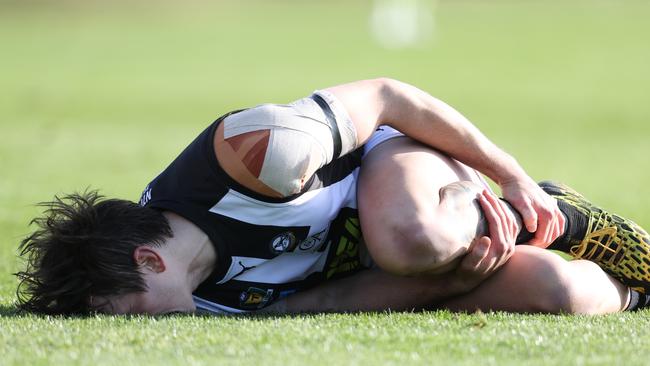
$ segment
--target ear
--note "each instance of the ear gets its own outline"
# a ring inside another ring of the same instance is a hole
[[[144,267],[156,273],[160,273],[165,271],[166,267],[163,259],[153,248],[146,246],[141,246],[136,248],[133,255],[135,261],[139,266]]]

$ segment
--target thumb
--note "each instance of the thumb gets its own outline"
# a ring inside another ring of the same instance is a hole
[[[470,247],[468,252],[463,259],[460,266],[464,271],[468,271],[470,272],[477,267],[488,254],[491,242],[490,237],[484,236],[474,241]]]

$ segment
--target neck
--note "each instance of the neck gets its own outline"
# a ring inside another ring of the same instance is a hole
[[[165,248],[169,250],[169,258],[173,258],[174,264],[178,271],[175,273],[185,274],[183,282],[190,293],[194,291],[203,281],[207,279],[214,269],[216,262],[217,254],[209,238],[202,230],[192,223],[179,215],[169,212],[165,212],[164,214],[168,220],[173,233],[173,237],[167,240]]]

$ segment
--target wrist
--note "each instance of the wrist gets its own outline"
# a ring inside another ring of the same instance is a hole
[[[494,177],[490,177],[500,186],[506,185],[513,182],[523,181],[531,179],[515,158],[503,152],[504,156],[501,160],[503,162],[497,167]]]

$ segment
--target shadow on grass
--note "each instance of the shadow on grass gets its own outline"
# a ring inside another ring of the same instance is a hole
[[[20,318],[25,317],[40,318],[81,319],[101,317],[113,317],[125,319],[131,319],[154,318],[158,319],[175,318],[204,318],[208,319],[217,317],[247,319],[255,319],[259,320],[272,319],[296,318],[332,314],[373,314],[404,313],[402,312],[381,311],[363,312],[313,312],[291,313],[284,314],[278,313],[253,313],[231,314],[193,313],[174,313],[158,315],[142,314],[125,314],[117,315],[93,312],[86,314],[68,314],[66,315],[33,313],[19,309],[15,304],[0,304],[0,317],[5,318]]]
[[[0,304],[0,317],[7,318],[33,317],[38,318],[48,318],[52,317],[66,319],[75,319],[94,318],[98,316],[105,317],[118,317],[126,319],[140,319],[144,317],[161,319],[170,318],[190,318],[188,317],[201,318],[225,317],[232,318],[265,319],[299,317],[306,315],[314,315],[319,313],[284,314],[228,314],[190,313],[174,313],[158,315],[138,314],[125,314],[119,315],[105,314],[93,312],[86,314],[74,314],[62,315],[33,313],[22,310],[14,304]]]
[[[445,316],[454,318],[468,315],[476,317],[480,319],[481,326],[485,325],[487,320],[486,316],[503,313],[508,314],[508,312],[491,312],[483,313],[482,311],[470,312],[455,312],[444,309],[428,309],[405,311],[392,311],[388,310],[380,311],[331,312],[319,312],[281,313],[254,313],[232,314],[194,313],[174,313],[158,315],[140,314],[127,314],[117,315],[97,313],[64,315],[52,315],[32,313],[19,309],[15,304],[0,304],[0,317],[9,318],[29,317],[44,318],[52,317],[66,319],[78,319],[102,317],[114,317],[126,319],[133,319],[152,318],[161,319],[172,318],[213,318],[218,317],[262,320],[273,319],[300,318],[315,316],[338,314],[357,315],[363,314],[370,315],[416,313],[441,313]],[[521,315],[537,316],[541,315],[553,317],[571,317],[571,314],[517,314]],[[650,313],[650,309],[643,309],[648,313]]]
[[[1,306],[0,304],[0,317],[15,317],[19,316],[24,315],[16,306],[12,304],[10,305],[6,304],[2,304]]]

